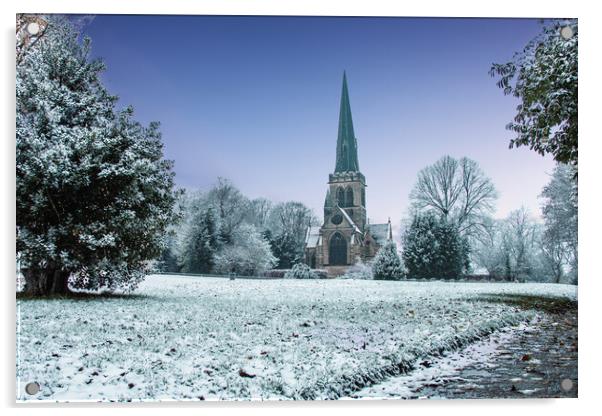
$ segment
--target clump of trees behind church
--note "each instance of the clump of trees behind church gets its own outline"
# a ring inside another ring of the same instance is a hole
[[[231,181],[219,177],[217,183],[207,192],[191,192],[183,195],[179,202],[181,221],[172,227],[168,246],[162,255],[159,267],[162,271],[205,274],[212,273],[219,274],[258,275],[272,268],[283,269],[290,269],[302,259],[304,241],[308,226],[317,224],[317,219],[311,210],[300,202],[290,201],[275,204],[264,198],[250,199],[241,193]]]

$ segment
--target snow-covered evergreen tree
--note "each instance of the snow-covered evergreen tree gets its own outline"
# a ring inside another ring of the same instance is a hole
[[[397,251],[396,243],[392,241],[387,241],[378,251],[372,263],[372,270],[374,279],[381,280],[399,280],[405,276],[404,268],[400,257]]]
[[[149,260],[157,258],[161,252],[165,230],[174,217],[173,163],[163,159],[161,136],[156,122],[144,127],[133,120],[131,107],[118,113],[115,109],[116,97],[109,94],[99,79],[105,65],[99,60],[90,60],[90,40],[79,42],[77,33],[67,21],[57,17],[50,17],[43,37],[24,56],[17,68],[16,87],[16,203],[17,249],[25,269],[26,289],[32,295],[69,292],[69,278],[80,277],[76,284],[90,289],[126,287],[131,289],[142,277]]]
[[[251,276],[256,276],[271,268],[276,264],[277,260],[272,254],[269,243],[263,237],[254,226],[247,224],[242,224],[235,230],[231,236],[231,241],[223,245],[216,255],[214,269],[216,273],[225,274],[233,273],[238,275]]]
[[[466,270],[468,263],[468,245],[461,236],[455,224],[438,217],[430,211],[426,213],[415,215],[410,226],[404,234],[402,256],[409,277],[422,278],[457,278]]]
[[[216,216],[212,206],[204,209],[200,208],[192,217],[188,226],[184,232],[183,240],[180,247],[178,259],[182,272],[187,273],[210,273],[213,269],[216,253],[221,245],[219,228]]]
[[[311,270],[309,266],[303,263],[297,263],[293,265],[292,269],[285,273],[284,278],[291,279],[317,279],[319,276]]]
[[[299,261],[303,254],[302,247],[298,243],[297,239],[293,236],[291,232],[283,231],[282,233],[270,238],[271,247],[274,255],[278,260],[277,268],[282,269],[290,269],[295,263]]]

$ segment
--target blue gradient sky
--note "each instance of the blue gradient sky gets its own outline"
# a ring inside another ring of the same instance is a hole
[[[491,63],[507,60],[541,30],[537,19],[462,19],[170,16],[98,16],[83,29],[93,40],[93,55],[104,59],[108,68],[103,78],[109,90],[121,97],[121,105],[133,104],[137,119],[145,123],[157,119],[162,125],[166,157],[175,160],[177,184],[187,188],[209,189],[219,175],[230,179],[249,197],[265,196],[275,201],[298,200],[312,207],[320,217],[329,173],[334,170],[339,104],[343,69],[347,71],[355,131],[358,138],[360,168],[367,178],[367,208],[371,222],[385,222],[389,216],[397,224],[408,208],[408,196],[419,170],[445,154],[476,159],[500,192],[496,216],[502,217],[523,204],[539,217],[539,195],[553,168],[553,161],[525,148],[508,150],[509,133],[503,127],[512,119],[517,101],[504,96],[488,73]]]

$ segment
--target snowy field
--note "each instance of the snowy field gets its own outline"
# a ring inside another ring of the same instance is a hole
[[[460,348],[498,329],[519,324],[535,315],[502,303],[483,301],[493,295],[527,294],[576,298],[576,287],[567,285],[428,282],[395,282],[352,280],[236,280],[174,276],[150,276],[132,296],[61,300],[17,300],[17,400],[94,401],[236,399],[316,399],[337,398],[410,368],[418,358]],[[42,390],[34,396],[25,394],[24,385],[37,380]]]

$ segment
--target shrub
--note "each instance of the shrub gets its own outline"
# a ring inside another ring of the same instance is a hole
[[[361,259],[357,259],[359,260],[340,278],[346,279],[369,280],[374,279],[374,276],[371,264],[366,264],[361,261]]]
[[[319,278],[318,274],[314,273],[309,266],[303,263],[296,263],[293,268],[285,273],[284,277],[290,279],[315,279]]]
[[[265,271],[262,275],[263,277],[270,278],[284,278],[285,274],[291,270],[289,269],[272,269]]]
[[[399,280],[404,277],[405,273],[401,260],[397,252],[397,248],[395,242],[389,241],[382,247],[380,249],[374,259],[372,268],[374,279],[381,280]]]
[[[312,272],[317,275],[318,278],[321,279],[327,279],[328,277],[327,271],[322,269],[313,269]]]

